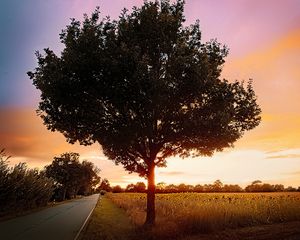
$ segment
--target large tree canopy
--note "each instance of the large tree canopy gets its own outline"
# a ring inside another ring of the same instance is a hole
[[[49,130],[62,132],[70,143],[78,141],[82,144],[87,145],[96,142],[100,143],[106,156],[117,164],[121,163],[129,172],[136,172],[148,179],[148,191],[154,192],[154,166],[165,166],[167,157],[178,155],[183,157],[204,155],[208,156],[227,147],[231,147],[235,141],[241,137],[245,131],[253,128],[259,124],[261,111],[257,103],[251,80],[246,86],[238,82],[229,82],[219,77],[228,49],[216,41],[202,42],[199,21],[190,26],[184,26],[184,1],[179,0],[174,3],[164,0],[153,2],[145,2],[141,8],[134,8],[130,14],[125,8],[116,22],[108,18],[100,19],[99,8],[90,17],[86,16],[82,23],[73,19],[70,24],[60,35],[61,41],[65,47],[60,56],[46,48],[44,54],[37,53],[38,65],[34,72],[28,73],[34,84],[41,92],[41,100],[38,112]]]

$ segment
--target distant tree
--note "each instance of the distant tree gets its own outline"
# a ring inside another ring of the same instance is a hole
[[[267,183],[265,183],[260,186],[260,191],[263,192],[274,192],[275,191],[274,187],[275,186]]]
[[[125,189],[125,192],[135,192],[142,193],[146,191],[146,185],[142,182],[138,182],[135,184],[131,183],[130,185],[129,183]]]
[[[194,186],[194,192],[204,192],[204,187],[202,185],[198,184]]]
[[[99,190],[103,190],[109,192],[111,191],[111,187],[109,182],[108,179],[104,178],[101,182],[100,186],[99,187],[98,186]]]
[[[117,186],[112,187],[112,192],[115,193],[120,193],[124,191],[124,189],[121,189],[123,188],[119,185],[115,185]]]
[[[193,186],[191,185],[187,185],[183,183],[182,183],[178,185],[177,188],[177,192],[192,192],[193,190]]]
[[[46,176],[54,179],[56,184],[57,191],[59,196],[59,200],[65,200],[65,198],[73,198],[76,193],[79,189],[80,180],[81,176],[80,175],[80,171],[79,154],[71,152],[69,153],[63,153],[58,157],[54,157],[53,162],[49,165],[45,167],[45,172]]]
[[[257,180],[255,181],[253,181],[251,185],[246,186],[245,191],[248,192],[278,192],[286,190],[285,188],[284,190],[284,185],[280,184],[272,185],[268,183],[262,183],[261,181]]]
[[[78,193],[82,195],[87,195],[92,193],[97,184],[99,184],[100,180],[100,178],[98,174],[100,173],[100,169],[93,164],[93,163],[86,160],[84,160],[81,164],[81,186]]]
[[[76,196],[79,192],[81,190],[83,194],[87,194],[91,193],[92,188],[96,186],[100,180],[98,175],[99,169],[95,167],[93,163],[87,161],[79,162],[79,153],[69,152],[61,154],[59,157],[54,157],[53,162],[49,165],[45,167],[45,173],[47,177],[51,177],[55,181],[56,185],[57,198],[60,200],[64,200],[66,198],[72,198]]]
[[[178,192],[177,191],[177,186],[173,184],[169,184],[171,185],[167,185],[165,188],[165,192],[170,193]]]
[[[137,182],[135,185],[135,191],[139,193],[142,193],[146,191],[146,187],[145,183],[141,182]]]
[[[234,185],[229,184],[228,186],[226,183],[223,187],[222,191],[225,192],[242,192],[243,190],[240,186],[236,184]]]
[[[134,192],[135,190],[135,186],[132,182],[131,184],[128,184],[125,189],[125,192]]]
[[[250,185],[249,185],[245,187],[245,191],[248,192],[259,192],[261,191],[261,187],[262,181],[258,180],[253,181]]]
[[[293,192],[297,191],[297,189],[291,186],[289,186],[284,190],[288,192]]]
[[[166,183],[164,182],[160,182],[156,184],[156,192],[157,192],[161,193],[165,191],[166,185]]]
[[[221,70],[229,50],[216,41],[202,42],[199,22],[187,27],[183,26],[184,20],[184,0],[172,1],[163,0],[159,1],[145,1],[141,8],[133,8],[132,14],[124,10],[117,21],[112,21],[108,18],[100,20],[98,8],[90,18],[86,15],[83,23],[73,20],[61,34],[61,41],[65,46],[60,57],[47,48],[44,55],[37,53],[38,65],[34,72],[27,72],[34,84],[41,92],[41,99],[38,112],[49,130],[61,132],[71,144],[77,141],[86,146],[95,142],[100,143],[106,156],[117,164],[121,163],[128,172],[136,172],[148,180],[146,224],[152,225],[155,220],[155,167],[166,167],[166,158],[177,155],[181,157],[196,156],[208,156],[227,147],[232,147],[234,142],[243,136],[244,132],[257,126],[260,122],[260,109],[256,102],[256,98],[251,81],[246,86],[238,82],[229,82],[220,78]]]
[[[213,183],[212,187],[212,191],[215,192],[221,192],[223,187],[223,183],[219,180],[217,180]]]
[[[280,184],[276,184],[274,187],[274,189],[277,193],[278,192],[284,191],[284,185]]]
[[[204,186],[205,192],[213,192],[213,185],[211,184],[205,184]]]
[[[263,182],[260,180],[256,180],[252,182],[251,185],[261,184]]]

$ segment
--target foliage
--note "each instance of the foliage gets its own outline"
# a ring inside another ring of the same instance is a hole
[[[109,179],[104,178],[101,182],[98,188],[98,190],[103,190],[107,192],[110,192],[112,189],[108,180]]]
[[[202,42],[199,22],[189,26],[184,26],[184,0],[178,0],[173,3],[167,0],[151,2],[145,1],[141,8],[134,7],[130,14],[124,9],[117,22],[106,18],[101,20],[98,8],[90,17],[86,15],[82,23],[73,19],[60,36],[61,41],[65,46],[60,57],[51,50],[46,48],[44,54],[37,53],[38,67],[32,72],[27,72],[34,84],[41,92],[41,99],[38,112],[49,130],[61,132],[71,144],[77,141],[84,145],[100,142],[105,155],[117,164],[121,164],[130,172],[135,172],[148,179],[148,208],[154,222],[154,167],[166,167],[166,158],[175,155],[183,157],[194,156],[208,156],[227,147],[232,147],[234,142],[243,136],[244,132],[257,126],[260,122],[260,109],[256,102],[256,97],[250,80],[246,86],[238,82],[231,83],[224,79],[220,79],[221,70],[229,50],[216,41]]]
[[[36,87],[41,90],[41,101],[39,107],[39,114],[43,119],[45,124],[50,130],[63,132],[69,142],[78,141],[82,144],[90,144],[96,141],[101,144],[106,155],[118,163],[122,163],[127,170],[137,172],[142,175],[147,175],[150,160],[159,166],[164,165],[166,157],[178,154],[182,156],[197,155],[210,155],[215,151],[231,146],[244,132],[258,126],[260,109],[256,103],[256,98],[250,81],[246,88],[239,82],[230,83],[219,79],[221,68],[228,50],[214,40],[206,43],[201,42],[199,23],[183,28],[183,1],[170,4],[167,0],[160,3],[144,3],[143,8],[135,8],[131,14],[123,13],[118,22],[107,19],[99,21],[99,10],[95,11],[89,19],[86,15],[83,23],[74,20],[61,35],[61,40],[65,47],[60,58],[52,51],[45,48],[45,55],[37,54],[38,66],[35,71],[28,73]]]
[[[81,187],[78,192],[78,194],[85,195],[91,194],[96,186],[100,183],[100,179],[99,175],[100,169],[93,164],[93,163],[86,160],[83,160],[81,164],[82,177],[81,178]]]
[[[36,169],[29,169],[25,163],[20,163],[10,168],[8,165],[8,159],[5,154],[4,149],[0,153],[0,215],[9,214],[7,213],[13,212],[13,213],[31,209],[38,207],[44,206],[48,203],[53,193],[54,187],[54,182],[50,179],[42,172],[40,172]]]
[[[192,192],[201,193],[222,192],[226,193],[235,192],[235,193],[242,192],[281,192],[285,191],[287,192],[300,191],[295,188],[291,187],[286,188],[281,184],[277,184],[273,185],[268,183],[262,183],[262,181],[255,181],[251,184],[245,187],[245,190],[237,184],[223,184],[220,180],[216,180],[213,184],[206,184],[202,185],[198,184],[194,185],[189,185],[182,183],[177,185],[173,184],[166,185],[166,184],[162,182],[157,184],[156,189],[156,193],[181,193]],[[125,192],[141,192],[139,193],[145,192],[145,184],[141,182],[137,182],[136,184],[128,184],[124,191]]]
[[[125,190],[125,192],[136,192],[141,193],[146,192],[146,185],[142,182],[138,182],[135,184],[128,184]]]
[[[54,158],[53,162],[49,165],[45,167],[45,172],[46,176],[50,177],[55,180],[56,190],[56,195],[53,197],[58,200],[63,200],[66,198],[72,198],[79,194],[87,195],[91,193],[93,188],[99,183],[100,179],[98,175],[100,170],[92,163],[87,161],[79,162],[79,153],[68,152],[70,153],[64,153],[59,156]]]
[[[174,194],[159,194],[156,196],[157,206],[157,220],[153,233],[152,239],[176,239],[177,237],[210,232],[216,232],[228,228],[234,228],[292,221],[300,221],[300,193],[176,193]],[[146,216],[145,215],[144,207],[146,200],[146,194],[131,193],[111,194],[106,195],[118,206],[125,210],[132,221],[138,226],[142,225]]]
[[[246,186],[245,191],[248,192],[276,192],[285,191],[284,186],[281,184],[272,185],[267,183],[263,183],[259,180],[255,180],[257,181],[253,181],[251,185]],[[287,188],[286,190],[289,191]]]
[[[100,192],[100,195],[105,195],[106,193],[106,191],[104,190],[100,190],[99,194]]]
[[[112,190],[113,193],[120,193],[124,191],[120,185],[117,185],[113,187]]]

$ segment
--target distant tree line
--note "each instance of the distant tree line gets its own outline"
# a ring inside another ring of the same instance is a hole
[[[200,193],[211,192],[270,192],[284,192],[300,191],[300,187],[294,188],[290,186],[286,188],[282,184],[278,184],[272,185],[267,183],[263,183],[259,180],[254,181],[243,189],[243,188],[236,184],[223,184],[220,180],[216,180],[213,184],[209,184],[199,185],[201,184],[193,185],[189,185],[182,183],[177,185],[173,184],[167,185],[165,183],[161,182],[156,185],[156,193],[171,193],[194,192]],[[122,188],[121,186],[117,185],[111,187],[109,182],[107,179],[103,179],[97,190],[116,193],[127,192],[134,192],[141,193],[146,192],[146,185],[142,182],[138,182],[135,184],[128,184],[126,188]]]
[[[0,216],[6,215],[10,213],[22,212],[31,209],[39,207],[46,206],[49,201],[59,201],[73,198],[77,195],[87,195],[93,193],[96,185],[100,182],[99,169],[95,167],[93,163],[87,161],[79,162],[79,154],[75,153],[65,153],[58,157],[55,157],[52,163],[41,170],[35,169],[31,169],[24,163],[17,164],[13,167],[9,167],[9,156],[6,155],[3,148],[0,152]]]

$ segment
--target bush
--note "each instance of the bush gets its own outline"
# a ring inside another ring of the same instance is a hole
[[[100,193],[100,195],[105,195],[106,193],[106,191],[105,190],[101,190]]]
[[[28,169],[25,163],[20,163],[12,167],[8,167],[8,158],[5,154],[3,149],[0,152],[0,215],[4,215],[13,212],[22,211],[32,209],[38,207],[45,206],[50,199],[53,193],[53,188],[54,184],[53,180],[46,177],[43,172],[40,172],[36,169]]]

